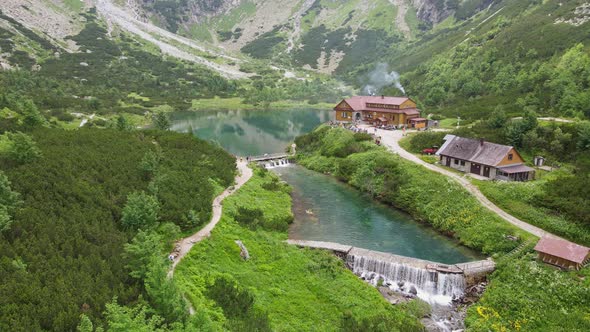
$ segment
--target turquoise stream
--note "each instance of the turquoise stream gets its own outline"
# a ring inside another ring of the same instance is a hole
[[[289,232],[289,237],[295,239],[328,241],[450,264],[478,259],[476,254],[452,240],[413,220],[410,216],[396,209],[380,204],[363,194],[331,177],[313,172],[295,165],[273,168],[281,177],[293,187],[293,209],[296,219]],[[330,111],[290,110],[288,111],[237,111],[191,112],[175,113],[172,117],[174,131],[191,132],[200,138],[215,141],[231,153],[242,156],[281,152],[292,142],[295,137],[310,131],[321,123],[330,120]]]

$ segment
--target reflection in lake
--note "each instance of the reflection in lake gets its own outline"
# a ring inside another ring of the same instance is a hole
[[[327,110],[323,111],[295,109],[296,110],[264,111],[216,111],[194,112],[179,112],[171,114],[171,119],[173,124],[172,129],[181,132],[190,132],[203,139],[215,141],[231,153],[242,156],[281,152],[285,151],[286,147],[298,136],[311,131],[320,124],[329,120],[332,112]]]

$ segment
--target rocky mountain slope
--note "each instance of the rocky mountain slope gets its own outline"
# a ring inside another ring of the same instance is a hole
[[[214,44],[233,51],[241,51],[255,58],[272,59],[330,74],[335,71],[348,53],[355,50],[354,44],[363,45],[365,38],[384,38],[391,43],[400,43],[414,39],[421,33],[421,29],[426,29],[453,14],[456,6],[451,1],[439,0],[351,0],[347,1],[317,0],[290,1],[284,0],[247,0],[239,1],[181,0],[177,1],[139,0],[129,0],[126,5],[141,9],[142,17],[171,31]]]

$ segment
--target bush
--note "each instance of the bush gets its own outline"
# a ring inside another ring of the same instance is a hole
[[[128,195],[126,204],[123,210],[122,215],[121,222],[124,227],[130,229],[148,229],[156,225],[158,218],[158,213],[160,209],[159,203],[155,197],[145,193],[146,192],[135,192]]]
[[[443,139],[447,134],[443,132],[424,132],[418,133],[410,136],[409,141],[410,152],[419,153],[423,150],[435,146],[441,147],[443,143]]]
[[[238,212],[236,216],[235,215],[235,220],[242,224],[252,228],[256,228],[260,224],[264,223],[264,213],[261,209],[257,208],[249,208],[240,206],[238,208]]]

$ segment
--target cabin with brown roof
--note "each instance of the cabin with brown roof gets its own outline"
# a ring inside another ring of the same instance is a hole
[[[420,117],[420,110],[416,108],[416,103],[408,97],[365,96],[356,96],[342,100],[334,109],[336,121],[343,122],[366,122],[375,125],[393,125],[398,127],[405,126],[410,128],[412,124],[411,120]]]
[[[534,179],[535,172],[533,168],[524,165],[524,160],[514,147],[505,145],[497,144],[481,140],[460,137],[453,135],[445,135],[445,142],[442,146],[436,153],[440,157],[440,161],[442,165],[456,169],[463,172],[477,175],[492,179],[511,181],[526,181]]]
[[[590,261],[590,248],[585,247],[559,238],[551,237],[543,237],[538,242],[534,249],[538,254],[539,259],[546,263],[565,269],[574,269],[579,270]]]

